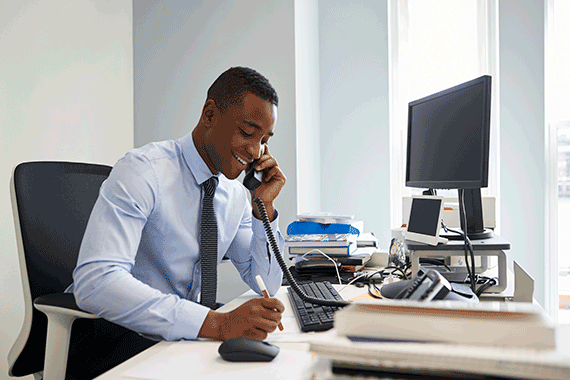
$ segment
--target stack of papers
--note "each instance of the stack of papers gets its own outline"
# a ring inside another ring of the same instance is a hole
[[[354,215],[348,215],[338,214],[327,212],[320,212],[316,213],[306,213],[298,214],[297,217],[298,220],[304,222],[313,222],[327,224],[335,223],[344,224],[349,224],[353,222]]]

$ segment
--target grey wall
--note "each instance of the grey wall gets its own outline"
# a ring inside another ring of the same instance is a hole
[[[0,247],[0,300],[0,379],[7,379],[7,359],[8,353],[22,326],[24,309],[17,257],[17,250],[9,190],[9,184],[13,167],[22,161],[41,160],[58,160],[92,162],[113,165],[125,152],[133,147],[132,48],[132,4],[130,0],[107,2],[83,0],[44,0],[34,1],[0,0]]]
[[[544,228],[547,216],[545,212],[546,195],[545,109],[544,102],[545,2],[532,0],[516,1],[501,0],[499,4],[500,109],[500,147],[501,235],[511,241],[512,248],[509,254],[510,258],[518,261],[535,279],[535,298],[544,306],[546,301],[545,288],[545,281],[551,281],[545,274],[545,250],[546,238]]]
[[[134,98],[135,146],[140,146],[152,141],[178,138],[190,132],[197,124],[210,85],[223,71],[233,66],[246,66],[254,68],[268,78],[279,94],[278,120],[274,135],[269,144],[272,153],[277,159],[287,178],[287,183],[276,201],[282,232],[296,216],[297,197],[296,193],[295,74],[294,1],[265,1],[261,0],[239,1],[210,0],[206,1],[151,1],[141,0],[134,2]],[[247,290],[247,286],[239,280],[233,265],[223,265],[220,271],[219,299],[223,302],[236,296]]]

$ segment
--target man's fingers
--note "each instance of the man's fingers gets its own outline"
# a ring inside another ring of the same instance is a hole
[[[259,319],[254,319],[252,322],[253,326],[258,329],[267,333],[271,333],[277,329],[278,321],[273,320],[266,318],[257,318]]]
[[[278,299],[274,298],[259,298],[260,304],[264,307],[271,310],[275,310],[281,313],[284,312],[285,308],[283,304]]]
[[[268,334],[267,332],[261,329],[255,327],[251,327],[243,332],[244,333],[238,336],[242,336],[259,340],[264,340],[267,338]]]
[[[226,316],[222,334],[223,339],[227,339],[238,336],[245,336],[260,340],[264,340],[268,334],[276,330],[281,320],[281,314],[284,310],[283,304],[278,300],[274,298],[257,298],[248,301],[232,311],[225,313]]]
[[[272,157],[268,155],[263,155],[260,159],[255,161],[254,166],[255,164],[254,169],[257,171],[263,171],[267,169],[267,168],[271,168],[275,166],[277,166],[277,161]]]

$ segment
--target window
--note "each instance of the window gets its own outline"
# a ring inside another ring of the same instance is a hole
[[[409,102],[486,74],[493,76],[493,93],[489,179],[489,188],[481,190],[483,196],[498,196],[498,157],[497,153],[498,137],[497,124],[498,116],[497,98],[498,78],[494,75],[497,71],[494,50],[496,45],[495,26],[497,3],[493,0],[443,0],[433,1],[411,0],[392,0],[390,4],[390,48],[391,60],[390,64],[391,78],[391,169],[392,185],[391,204],[396,206],[391,210],[392,226],[398,226],[402,223],[401,197],[419,193],[421,189],[405,188],[405,179],[407,120],[407,108]],[[457,197],[457,191],[438,191],[438,195]]]
[[[553,314],[560,323],[570,323],[570,237],[568,233],[570,229],[570,74],[567,69],[570,58],[570,47],[567,42],[570,37],[570,2],[563,0],[549,0],[548,5],[548,25],[546,57],[546,108],[548,145],[549,181],[548,185],[550,202],[548,235],[550,239],[549,244],[551,255],[549,268],[551,277],[558,280],[552,282],[551,294],[555,294],[553,301]]]

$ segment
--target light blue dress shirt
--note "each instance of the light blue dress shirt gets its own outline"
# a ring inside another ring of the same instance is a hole
[[[67,290],[73,292],[79,307],[144,335],[167,340],[196,339],[209,309],[197,303],[200,290],[200,267],[199,240],[202,191],[201,186],[212,174],[198,152],[190,133],[178,140],[152,143],[129,152],[117,162],[108,178],[103,184],[88,223],[73,276],[74,282]],[[219,184],[215,192],[214,205],[218,226],[218,264],[227,254],[243,279],[255,291],[261,295],[254,276],[261,274],[270,294],[274,295],[282,283],[282,272],[275,258],[269,260],[267,240],[262,222],[253,217],[250,201],[251,195],[239,181],[227,179],[223,174],[218,174]],[[281,250],[285,241],[278,231],[278,217],[271,224]]]

